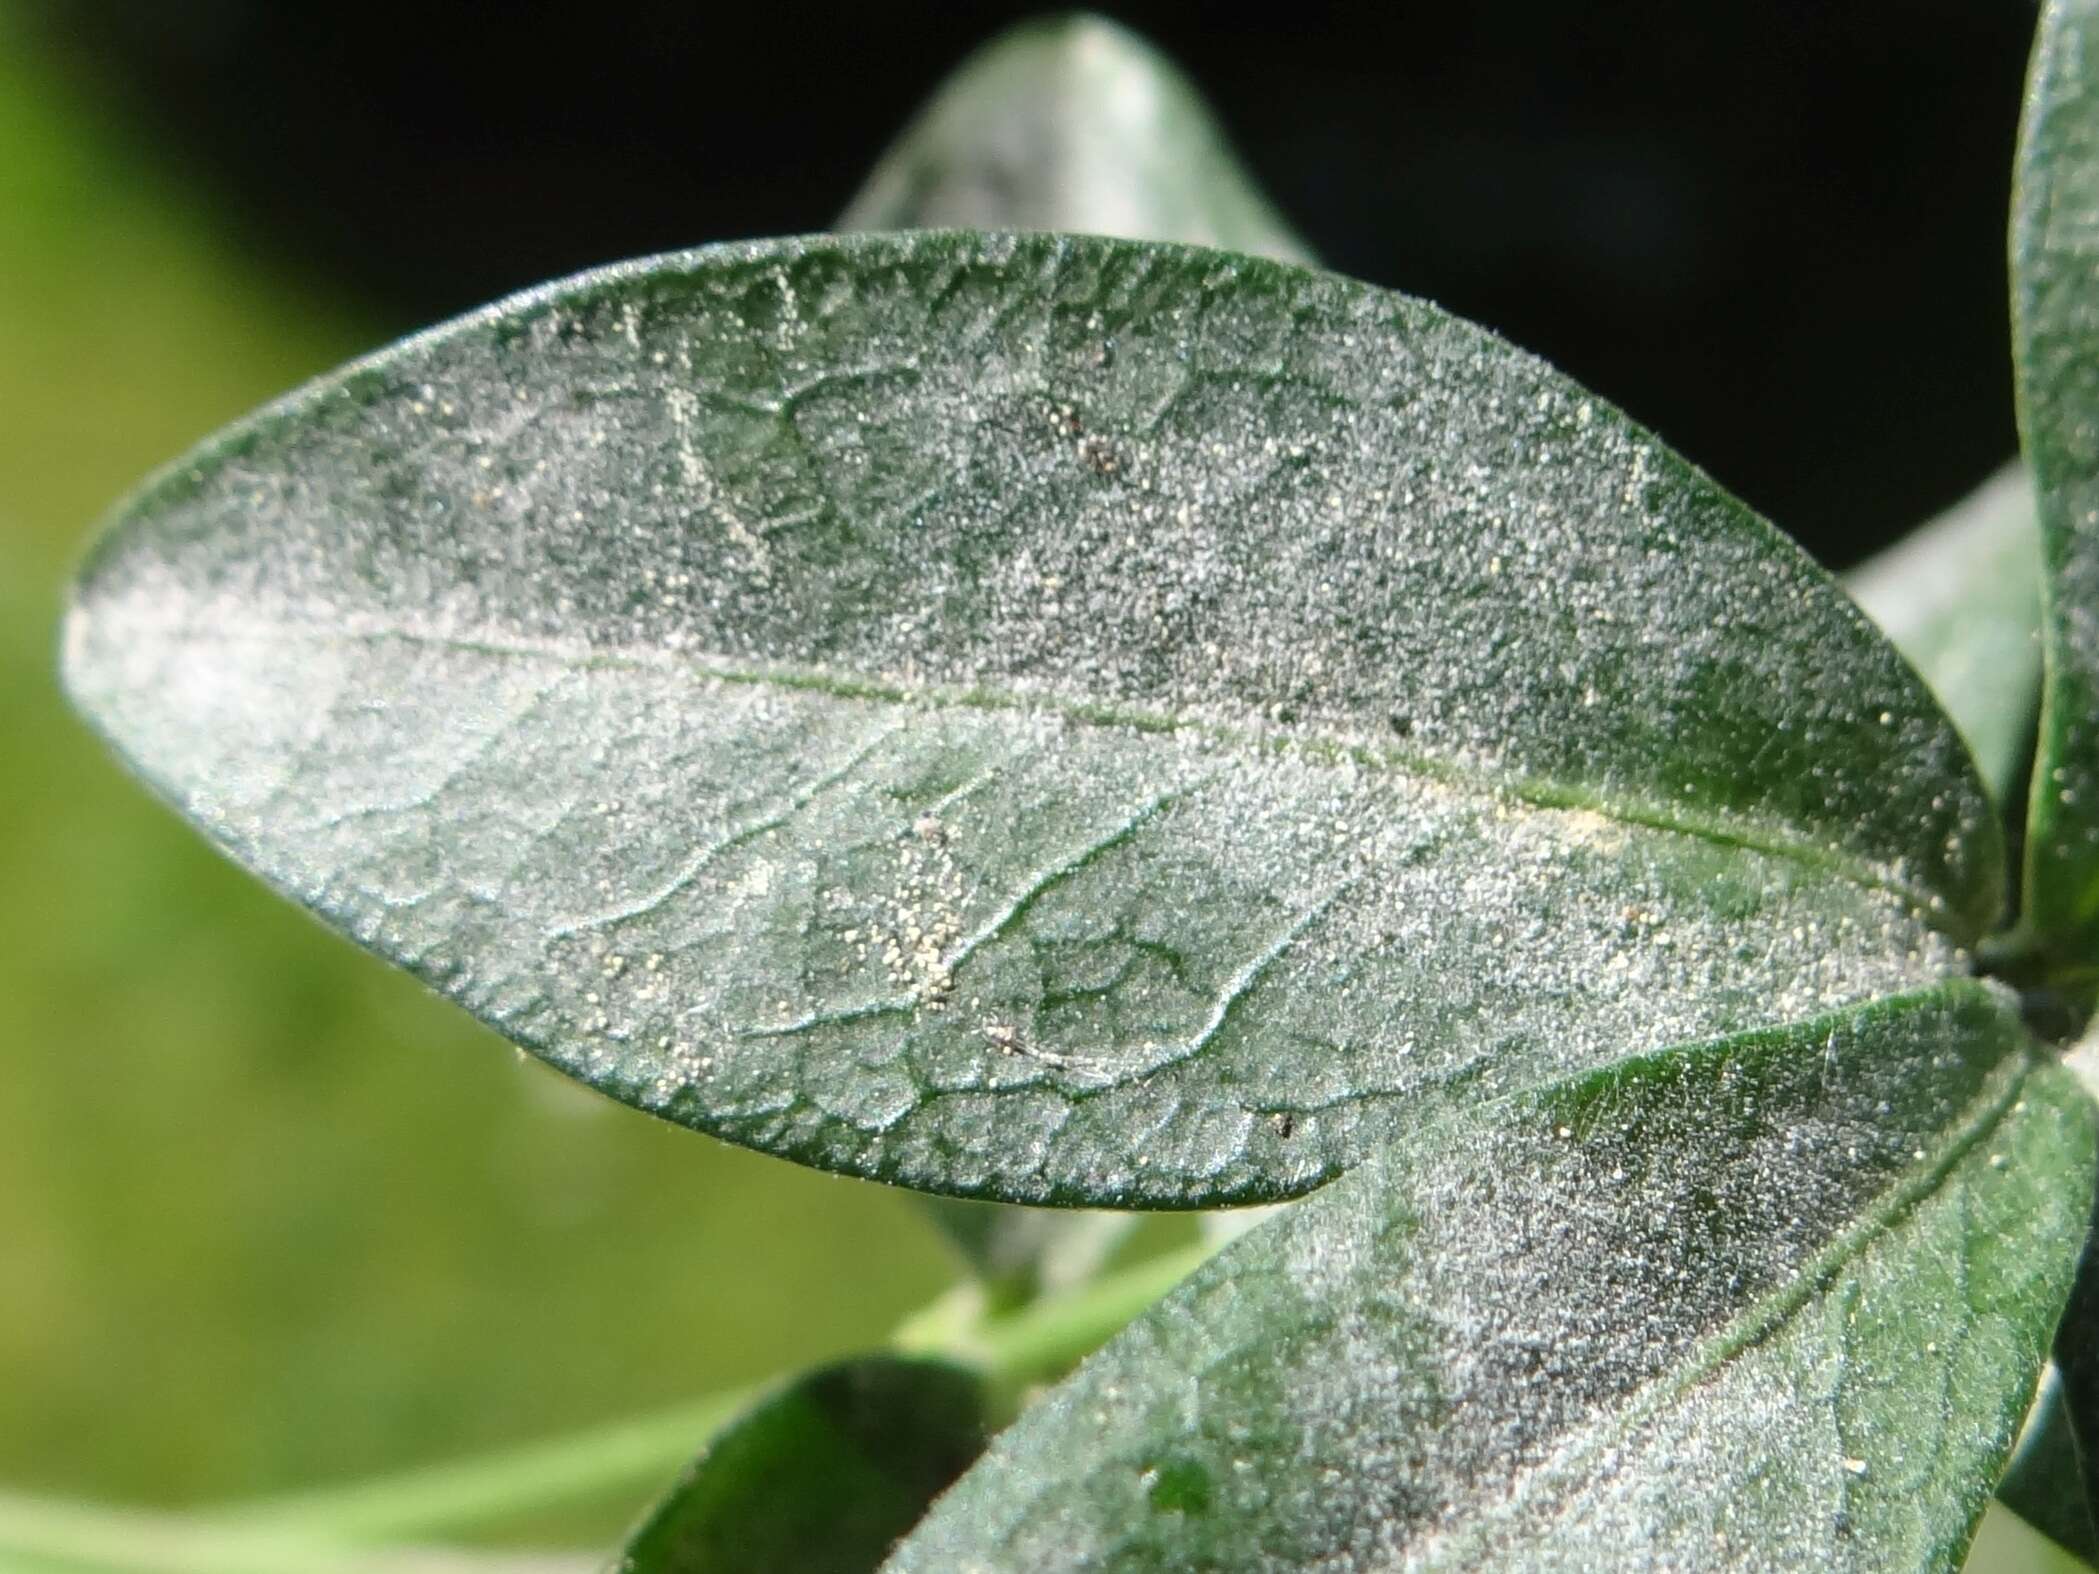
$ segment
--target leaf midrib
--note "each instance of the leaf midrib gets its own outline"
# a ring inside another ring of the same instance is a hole
[[[1471,769],[1457,762],[1309,730],[1286,733],[1163,713],[1132,705],[1080,699],[1054,692],[857,677],[818,668],[730,659],[707,653],[533,639],[515,634],[459,633],[388,626],[350,628],[249,619],[238,625],[126,616],[124,628],[182,640],[307,640],[325,644],[396,642],[501,658],[559,662],[575,670],[631,668],[683,671],[714,683],[819,693],[843,700],[935,710],[946,708],[999,712],[1043,711],[1083,726],[1166,735],[1189,733],[1248,752],[1295,756],[1320,765],[1348,764],[1398,772],[1458,793],[1556,811],[1589,812],[1622,824],[1775,857],[1893,898],[1926,926],[1967,947],[1980,937],[1968,933],[1952,900],[1914,886],[1868,860],[1719,816],[1691,815],[1638,798],[1614,798],[1585,787],[1533,773]],[[94,618],[94,605],[75,601],[72,616]]]

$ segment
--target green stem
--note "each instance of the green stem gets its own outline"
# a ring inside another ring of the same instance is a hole
[[[662,1412],[484,1456],[428,1466],[351,1484],[276,1497],[224,1512],[221,1523],[270,1528],[327,1542],[372,1543],[422,1538],[489,1525],[520,1512],[598,1497],[672,1473],[762,1390],[756,1385],[703,1397]]]
[[[348,1486],[276,1498],[225,1512],[218,1524],[262,1528],[338,1545],[438,1538],[495,1525],[518,1514],[658,1484],[674,1475],[763,1388],[755,1387],[703,1398],[661,1413],[474,1460],[425,1467]],[[895,1353],[941,1357],[976,1367],[987,1377],[998,1419],[1015,1413],[1028,1388],[1060,1376],[1208,1257],[1211,1247],[1197,1246],[1154,1258],[1011,1312],[986,1316],[972,1286],[943,1297],[900,1323],[887,1344]]]
[[[338,1488],[298,1493],[208,1514],[178,1515],[68,1503],[0,1493],[0,1566],[25,1574],[575,1574],[573,1559],[378,1546],[383,1543],[437,1540],[557,1505],[647,1488],[671,1477],[761,1391],[756,1386],[705,1397],[659,1413],[472,1460],[435,1465]],[[946,1358],[978,1368],[988,1380],[999,1420],[1016,1413],[1029,1388],[1060,1376],[1191,1271],[1212,1249],[1202,1246],[1163,1255],[1013,1311],[988,1314],[972,1286],[945,1296],[899,1324],[887,1344],[896,1353]]]
[[[2099,969],[2081,955],[2065,956],[2023,921],[2017,927],[1986,939],[1977,950],[1980,971],[2018,991],[2028,1027],[2045,1042],[2063,1046],[2080,1037],[2091,1019],[2095,998],[2099,998]]]
[[[579,1574],[590,1565],[575,1559],[446,1550],[368,1549],[316,1543],[312,1538],[259,1527],[240,1526],[196,1516],[52,1501],[0,1492],[0,1564],[13,1574]]]
[[[1214,1248],[1206,1243],[1157,1257],[1057,1297],[1040,1300],[1005,1316],[990,1320],[976,1333],[975,1352],[1005,1419],[1018,1412],[1027,1389],[1055,1380],[1176,1285],[1211,1254]],[[973,1352],[962,1349],[951,1353],[964,1358]]]

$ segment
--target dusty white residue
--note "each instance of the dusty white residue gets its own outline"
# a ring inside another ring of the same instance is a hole
[[[918,817],[898,842],[900,870],[894,892],[882,903],[884,932],[878,944],[889,981],[926,1008],[943,1008],[954,986],[947,955],[963,934],[963,879],[949,845],[948,827],[937,817],[927,813]]]

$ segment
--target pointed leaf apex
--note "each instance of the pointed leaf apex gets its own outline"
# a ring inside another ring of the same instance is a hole
[[[1309,261],[1309,251],[1284,225],[1233,154],[1215,117],[1183,73],[1139,36],[1097,14],[1079,12],[1015,27],[963,62],[884,156],[839,223],[841,230],[880,230],[955,227],[1066,231],[1217,246],[1289,261]]]

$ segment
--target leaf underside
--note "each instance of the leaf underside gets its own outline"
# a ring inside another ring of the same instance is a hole
[[[2016,380],[2023,445],[2036,487],[2045,571],[2043,627],[2046,670],[2040,743],[2029,810],[2026,864],[2026,919],[2041,943],[2090,987],[2099,957],[2099,7],[2088,0],[2052,0],[2042,10],[2017,160],[2011,241]]]
[[[873,1356],[820,1368],[760,1400],[718,1437],[631,1537],[614,1574],[746,1574],[759,1569],[799,1574],[870,1574],[928,1506],[980,1453],[986,1434],[983,1385],[975,1373],[944,1363]]]
[[[2025,774],[2040,690],[2040,547],[2032,485],[2022,466],[2011,465],[1908,537],[1845,575],[1846,588],[1918,670],[1971,746],[1983,776],[1999,804],[2007,803]]]
[[[1018,26],[961,65],[881,159],[838,223],[841,230],[868,231],[932,228],[1063,231],[1220,247],[1284,261],[1307,262],[1311,257],[1242,169],[1207,104],[1174,65],[1128,31],[1101,17],[1081,15]]]
[[[2070,1281],[2094,1159],[2090,1105],[2059,1068],[2030,1065],[2008,996],[1959,982],[1783,1030],[1611,1068],[1428,1127],[1220,1254],[1001,1436],[886,1566],[892,1570],[1546,1568],[1624,1566],[1749,1569],[1954,1568],[2016,1428]]]
[[[1964,745],[1914,675],[1818,569],[1689,466],[1541,363],[1419,302],[1326,275],[1213,252],[1091,239],[922,234],[731,245],[609,269],[516,298],[326,378],[176,464],[131,501],[82,574],[65,641],[73,695],[136,767],[245,864],[553,1063],[617,1097],[758,1149],[939,1192],[1064,1204],[1191,1206],[1298,1194],[1440,1112],[1620,1058],[1802,1018],[1944,977],[1996,912],[2002,849]]]

